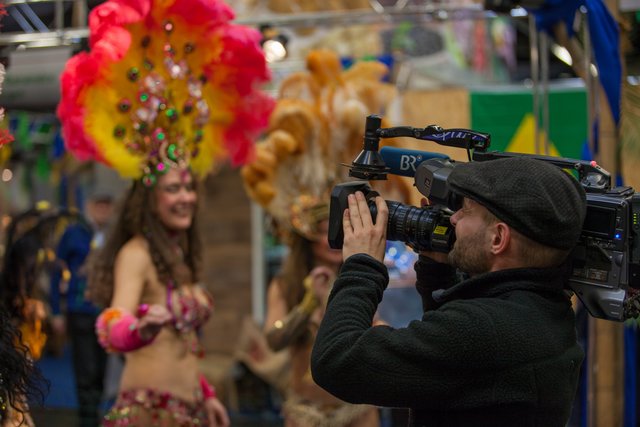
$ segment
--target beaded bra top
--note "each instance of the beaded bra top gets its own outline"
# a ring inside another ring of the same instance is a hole
[[[182,337],[188,346],[190,351],[201,358],[204,354],[198,335],[200,329],[210,317],[213,310],[213,298],[202,286],[198,285],[192,287],[176,286],[172,280],[167,289],[167,308],[173,315],[173,319],[172,323],[174,328]]]

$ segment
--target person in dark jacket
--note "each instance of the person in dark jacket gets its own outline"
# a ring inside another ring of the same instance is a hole
[[[313,348],[311,366],[313,378],[320,386],[344,401],[390,407],[410,408],[410,426],[486,427],[564,427],[569,418],[584,352],[576,340],[575,321],[570,299],[564,288],[569,272],[567,258],[579,238],[586,211],[586,195],[578,182],[559,168],[532,158],[517,157],[490,161],[458,164],[447,178],[450,189],[463,198],[463,206],[452,215],[451,224],[455,229],[456,241],[448,255],[422,251],[415,267],[417,278],[416,287],[423,300],[424,316],[403,328],[396,329],[386,326],[371,326],[373,317],[388,281],[388,272],[383,264],[388,210],[383,198],[377,197],[378,220],[374,223],[362,192],[351,195],[343,217],[344,239],[342,268],[331,292],[326,311]],[[468,278],[456,282],[456,271],[463,271]]]
[[[70,340],[78,403],[78,427],[96,427],[100,422],[100,404],[103,393],[107,362],[107,353],[99,344],[94,325],[101,309],[88,300],[85,294],[87,278],[87,259],[91,251],[101,247],[105,233],[114,210],[115,203],[111,194],[98,192],[91,195],[86,204],[87,221],[78,221],[70,224],[65,230],[58,244],[56,252],[57,258],[64,262],[70,275],[64,294],[62,289],[64,281],[60,270],[52,275],[51,289],[52,327],[57,334],[66,334]]]

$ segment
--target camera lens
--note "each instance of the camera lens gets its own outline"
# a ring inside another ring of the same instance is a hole
[[[417,250],[431,250],[447,253],[451,248],[456,237],[450,222],[450,214],[438,207],[432,207],[428,206],[420,208],[393,201],[387,201],[389,212],[389,217],[387,229],[387,240],[402,241]]]

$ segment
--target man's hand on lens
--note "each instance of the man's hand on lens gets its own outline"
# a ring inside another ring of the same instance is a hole
[[[375,201],[377,209],[377,216],[375,225],[372,219],[368,204],[362,192],[359,191],[348,196],[348,209],[345,210],[343,217],[343,228],[344,232],[343,255],[344,260],[355,254],[362,253],[368,254],[381,262],[383,261],[386,247],[386,231],[388,216],[388,208],[386,203],[382,197],[376,197]]]

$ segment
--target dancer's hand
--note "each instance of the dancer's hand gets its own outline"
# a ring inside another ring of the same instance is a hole
[[[165,306],[157,304],[148,305],[148,309],[145,308],[144,313],[139,313],[138,327],[138,331],[140,338],[146,341],[151,339],[156,336],[165,325],[172,321],[173,316]]]
[[[326,304],[327,299],[331,290],[335,277],[334,272],[329,268],[325,266],[314,267],[309,274],[311,282],[311,289],[317,299],[322,305]]]
[[[229,417],[225,408],[218,398],[213,397],[208,399],[204,401],[205,408],[207,412],[210,427],[230,427],[230,421]]]

